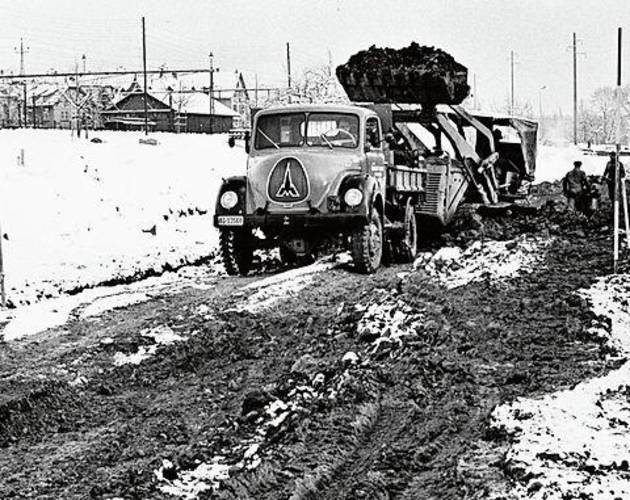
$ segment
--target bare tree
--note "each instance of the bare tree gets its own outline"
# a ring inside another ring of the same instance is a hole
[[[263,107],[275,104],[302,103],[348,103],[349,101],[343,89],[331,69],[328,65],[321,65],[305,69],[301,76],[293,80],[291,88],[280,92],[272,96],[263,103]]]

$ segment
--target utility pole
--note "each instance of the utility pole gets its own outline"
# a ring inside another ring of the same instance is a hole
[[[26,81],[24,81],[23,88],[23,100],[24,104],[23,107],[24,121],[24,125],[25,129],[28,125],[27,118],[27,86]]]
[[[620,153],[621,127],[620,117],[621,85],[621,67],[622,29],[618,27],[618,50],[617,73],[616,104],[616,151],[614,180],[615,184],[614,188],[613,211],[613,271],[616,275],[618,271],[619,245],[619,187],[621,182],[619,177],[620,171],[619,155]]]
[[[20,41],[20,46],[19,50],[20,58],[20,76],[23,76],[25,74],[25,70],[24,55],[29,52],[29,47],[24,48],[23,38],[21,38]],[[16,48],[15,46],[14,51],[18,52],[17,46]]]
[[[511,84],[510,82],[511,87],[510,100],[510,115],[514,115],[514,103],[515,99],[514,94],[514,51],[510,51],[510,64],[511,72],[510,70],[511,78]]]
[[[145,23],[145,19],[143,15],[142,20],[142,36],[143,58],[143,68],[144,90],[144,121],[145,135],[148,135],[148,107],[147,80],[146,57],[146,42]]]
[[[75,112],[76,116],[75,121],[76,125],[77,137],[81,137],[81,133],[80,129],[81,127],[80,112],[80,91],[78,71],[78,61],[75,64],[75,108],[76,108]]]
[[[258,108],[258,91],[259,93],[258,84],[258,76],[256,72],[255,77],[255,108]]]
[[[539,88],[538,93],[538,116],[540,135],[542,139],[544,129],[543,124],[543,116],[542,95],[542,91],[546,89],[546,85],[544,85]]]
[[[291,77],[291,62],[290,45],[288,41],[286,44],[287,70],[288,86],[289,90],[290,89],[292,84]]]
[[[19,52],[20,56],[20,76],[23,77],[25,73],[24,54],[29,52],[29,47],[24,48],[23,38],[21,38]],[[27,86],[25,78],[23,81],[24,88],[23,86],[24,105],[23,103],[24,126],[26,129],[27,125]],[[18,51],[16,46],[13,51]]]
[[[573,140],[574,144],[577,144],[577,41],[576,34],[574,31],[573,36]]]
[[[210,112],[209,121],[209,132],[211,135],[214,131],[214,105],[213,101],[214,87],[214,71],[215,71],[213,63],[213,54],[211,51],[209,54],[209,114]]]

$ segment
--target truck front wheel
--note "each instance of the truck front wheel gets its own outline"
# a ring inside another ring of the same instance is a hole
[[[379,214],[375,208],[371,208],[369,223],[358,230],[352,235],[352,256],[356,269],[360,272],[370,274],[375,272],[380,265],[383,253],[383,229],[381,220]]]
[[[228,275],[238,275],[236,274],[246,275],[251,268],[253,256],[253,236],[249,230],[239,229],[220,229],[220,249],[223,262]]]

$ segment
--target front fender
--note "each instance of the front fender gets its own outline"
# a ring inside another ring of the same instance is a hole
[[[350,213],[357,213],[369,214],[371,207],[378,203],[376,199],[378,192],[378,185],[375,178],[366,174],[359,174],[346,177],[341,183],[339,191],[339,196],[341,201],[342,211]],[[363,201],[356,207],[349,207],[343,202],[345,193],[352,188],[359,189],[363,194]],[[380,212],[383,207],[377,207]]]
[[[224,180],[219,190],[216,201],[214,223],[218,228],[217,219],[218,216],[229,215],[245,215],[246,191],[247,178],[244,176],[234,176]],[[223,208],[220,203],[221,195],[227,191],[234,191],[238,196],[238,202],[235,207],[228,209]]]

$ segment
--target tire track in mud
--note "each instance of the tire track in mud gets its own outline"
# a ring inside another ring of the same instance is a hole
[[[296,456],[285,455],[285,460],[300,479],[292,481],[269,479],[267,484],[274,484],[274,493],[264,494],[265,488],[246,489],[249,498],[333,499],[380,498],[422,499],[475,498],[506,486],[502,454],[505,450],[505,437],[488,430],[489,414],[497,404],[521,395],[545,393],[603,373],[613,367],[604,359],[609,350],[587,330],[595,319],[587,304],[573,293],[605,268],[599,242],[584,244],[580,241],[562,240],[555,245],[539,270],[529,275],[502,282],[480,282],[449,292],[429,284],[426,276],[416,276],[410,283],[400,282],[391,276],[388,288],[400,291],[398,298],[428,315],[418,337],[390,359],[380,360],[371,367],[381,375],[379,396],[371,396],[382,404],[367,432],[350,446],[338,446],[336,456],[319,443],[335,441],[330,435],[344,435],[343,424],[336,429],[316,427],[311,437],[311,450],[300,449],[301,463],[319,464],[313,468],[295,466]],[[357,406],[331,408],[330,414],[351,412]],[[273,470],[282,470],[282,462],[276,462]],[[302,486],[306,481],[313,486],[305,490]],[[313,474],[322,468],[326,474]],[[401,411],[410,407],[409,415]],[[567,266],[575,272],[567,274]]]

